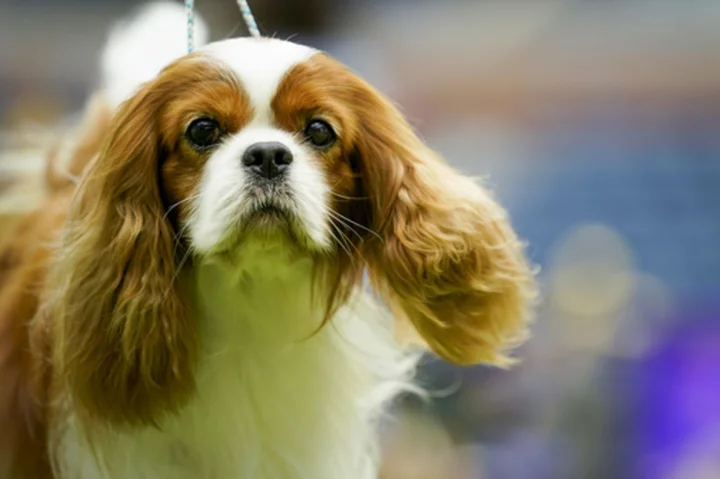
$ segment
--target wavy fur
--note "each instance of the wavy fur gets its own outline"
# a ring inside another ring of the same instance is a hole
[[[453,170],[434,152],[420,141],[396,109],[388,102],[365,85],[359,92],[366,115],[375,117],[374,121],[366,123],[357,146],[366,174],[365,186],[373,203],[373,227],[385,240],[370,242],[366,251],[374,285],[386,294],[394,306],[406,315],[435,353],[456,364],[472,364],[481,362],[503,366],[513,362],[505,353],[525,340],[528,335],[528,324],[536,296],[534,275],[525,258],[523,246],[510,224],[505,210],[477,183]]]
[[[59,373],[67,382],[76,406],[94,417],[116,423],[151,424],[163,413],[177,410],[193,391],[193,374],[196,343],[193,324],[177,279],[175,232],[165,214],[159,187],[159,169],[160,153],[155,126],[152,91],[146,90],[121,107],[107,136],[108,140],[93,167],[80,183],[47,285],[51,295],[45,314],[52,319],[54,342],[53,361]]]

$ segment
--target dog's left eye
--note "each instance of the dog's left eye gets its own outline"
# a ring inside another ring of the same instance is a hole
[[[207,118],[202,118],[194,121],[190,124],[186,132],[186,135],[189,141],[195,146],[201,148],[205,148],[214,145],[220,140],[221,132],[219,124],[214,120]]]
[[[323,148],[332,144],[335,140],[336,136],[331,126],[322,120],[311,120],[307,125],[304,132],[307,139],[312,145],[318,148]]]

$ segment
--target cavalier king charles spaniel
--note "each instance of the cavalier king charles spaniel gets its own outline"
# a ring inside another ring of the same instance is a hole
[[[93,99],[71,147],[52,151],[48,202],[21,222],[0,253],[0,470],[2,478],[111,479],[375,479],[378,473],[378,424],[390,401],[410,385],[418,354],[411,343],[398,336],[399,324],[411,325],[424,344],[441,357],[455,364],[511,364],[507,351],[525,340],[535,295],[534,275],[503,208],[474,180],[457,172],[421,141],[391,102],[342,64],[320,51],[276,38],[238,38],[207,44],[190,55],[139,40],[150,31],[175,34],[184,39],[182,12],[155,9],[112,37],[105,56],[109,85]],[[76,182],[56,173],[62,158]]]

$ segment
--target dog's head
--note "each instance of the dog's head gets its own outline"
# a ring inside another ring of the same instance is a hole
[[[342,303],[367,269],[375,286],[399,314],[408,318],[425,341],[439,355],[455,363],[509,363],[505,352],[524,338],[534,292],[532,274],[504,210],[473,180],[456,172],[418,138],[396,108],[377,91],[330,56],[293,43],[268,39],[235,39],[212,44],[171,64],[120,107],[112,122],[103,150],[84,176],[77,193],[57,268],[55,312],[60,317],[58,358],[78,400],[92,412],[115,422],[151,422],[159,412],[176,408],[192,390],[192,372],[196,343],[193,321],[177,281],[180,251],[188,251],[195,258],[228,255],[246,240],[257,235],[282,237],[297,252],[331,267],[327,311]]]

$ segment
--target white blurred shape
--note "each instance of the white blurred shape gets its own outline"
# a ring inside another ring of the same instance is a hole
[[[116,107],[131,96],[141,84],[154,78],[169,63],[187,53],[187,21],[183,4],[171,2],[157,2],[143,6],[132,16],[118,22],[112,29],[102,55],[102,85],[111,104]],[[208,28],[200,16],[195,13],[195,47],[208,43]]]

